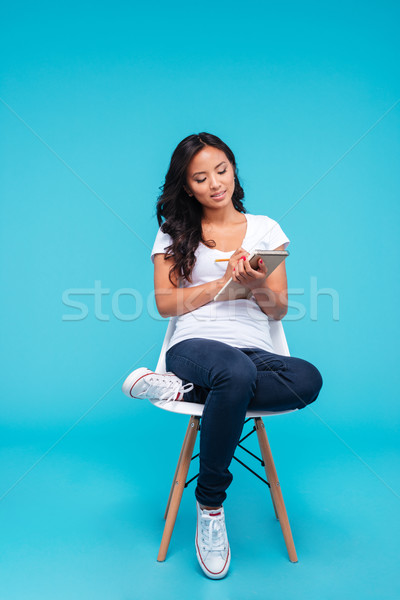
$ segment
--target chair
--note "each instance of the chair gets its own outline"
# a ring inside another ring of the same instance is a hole
[[[166,557],[184,489],[199,475],[194,476],[190,481],[186,482],[191,461],[199,455],[193,456],[193,451],[199,429],[204,406],[203,404],[183,401],[176,401],[165,403],[159,400],[151,400],[153,405],[168,411],[183,414],[190,415],[190,418],[176,468],[164,516],[165,524],[157,560],[164,561]],[[268,485],[276,517],[279,520],[290,561],[297,562],[297,556],[281,490],[262,416],[274,416],[294,411],[298,408],[285,411],[278,412],[262,411],[247,411],[245,423],[254,418],[254,426],[250,433],[241,438],[238,444],[245,451],[258,460],[265,469],[267,480],[263,479],[242,461],[235,456],[233,458],[260,479]],[[289,350],[281,321],[270,320],[270,329],[274,352],[278,354],[289,356]],[[174,331],[177,317],[170,317],[155,373],[166,373],[165,359],[166,349]],[[243,446],[241,442],[256,431],[261,454],[262,460]]]

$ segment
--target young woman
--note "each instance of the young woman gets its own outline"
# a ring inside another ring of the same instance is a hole
[[[136,397],[170,397],[181,400],[204,403],[200,434],[200,468],[195,492],[197,512],[196,551],[200,566],[209,578],[223,578],[228,571],[231,555],[226,530],[223,503],[233,476],[228,469],[241,434],[247,409],[278,411],[301,408],[316,400],[322,386],[322,376],[315,366],[303,359],[278,355],[273,352],[269,328],[269,319],[281,320],[287,312],[287,280],[284,260],[270,276],[261,261],[256,269],[251,268],[247,260],[252,249],[284,250],[290,242],[277,222],[267,216],[247,213],[242,201],[244,193],[239,181],[234,154],[222,140],[209,133],[192,134],[182,140],[174,151],[157,206],[158,231],[151,255],[154,266],[155,299],[159,313],[164,317],[178,317],[166,354],[167,375],[160,375],[143,368],[133,372],[124,383],[123,389],[128,395]],[[250,299],[213,302],[213,298],[231,277],[253,291]]]

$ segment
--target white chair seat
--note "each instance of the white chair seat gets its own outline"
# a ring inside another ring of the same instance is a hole
[[[204,407],[204,404],[181,401],[173,401],[162,404],[166,401],[154,400],[150,400],[151,403],[158,408],[171,412],[188,415],[198,416],[202,416]],[[253,417],[274,416],[292,412],[299,409],[296,408],[284,411],[275,412],[273,411],[254,411],[250,410],[246,412],[246,418]]]

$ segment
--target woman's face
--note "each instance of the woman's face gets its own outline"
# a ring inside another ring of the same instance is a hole
[[[206,146],[195,155],[190,162],[187,168],[185,189],[189,195],[194,196],[203,206],[212,208],[225,206],[231,202],[235,186],[234,174],[234,170],[232,165],[223,151],[217,148],[210,146]]]

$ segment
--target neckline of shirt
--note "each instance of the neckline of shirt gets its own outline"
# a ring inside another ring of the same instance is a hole
[[[246,217],[247,225],[245,235],[241,244],[241,247],[244,247],[246,240],[249,235],[249,228],[250,224],[249,213],[241,213]],[[214,252],[218,252],[222,254],[232,254],[237,249],[230,251],[223,251],[216,248],[210,248],[207,246],[202,242],[199,242],[201,246],[206,249]]]

